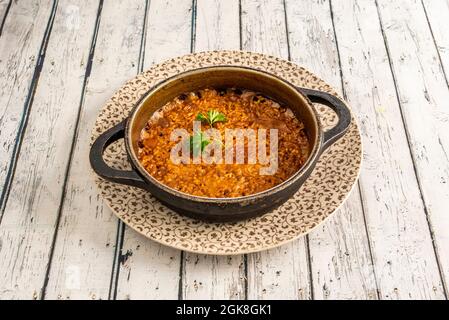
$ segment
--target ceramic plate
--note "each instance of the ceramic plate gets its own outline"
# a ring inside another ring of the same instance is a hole
[[[360,170],[362,149],[360,134],[356,123],[353,117],[350,128],[344,136],[330,147],[320,158],[313,172],[297,193],[292,198],[275,210],[257,218],[235,223],[208,223],[181,216],[166,207],[144,190],[103,180],[95,175],[96,182],[105,201],[115,214],[134,230],[153,240],[165,245],[187,251],[205,254],[228,255],[254,252],[269,249],[289,242],[310,232],[332,214],[346,199],[356,182]],[[216,65],[227,65],[250,66],[276,75],[296,85],[320,90],[335,94],[335,90],[311,72],[291,62],[274,57],[255,53],[239,51],[212,51],[187,55],[169,60],[155,66],[126,83],[105,105],[98,116],[92,136],[92,141],[102,133],[128,116],[136,103],[150,88],[161,81],[178,73],[201,67]],[[105,161],[112,166],[121,169],[129,168],[123,141],[118,141],[110,146],[104,153]],[[324,128],[331,128],[337,121],[335,113],[328,108],[320,105],[316,105]]]

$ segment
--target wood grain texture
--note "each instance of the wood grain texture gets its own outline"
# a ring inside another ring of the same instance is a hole
[[[177,1],[159,0],[105,1],[98,21],[98,1],[76,0],[42,0],[18,1],[0,0],[0,59],[0,195],[0,288],[0,299],[178,299],[377,299],[446,299],[449,276],[449,219],[447,213],[449,202],[449,138],[448,79],[449,69],[448,0],[349,0],[345,1],[319,0],[302,1],[286,0],[185,0]],[[308,236],[276,249],[244,256],[221,257],[191,254],[159,245],[124,226],[106,206],[99,195],[87,160],[91,131],[99,109],[124,82],[155,63],[194,51],[240,48],[245,49],[291,59],[315,72],[345,95],[359,122],[364,145],[364,161],[359,184],[336,214]],[[91,50],[92,38],[97,40]]]
[[[196,17],[195,40],[194,47],[195,51],[220,50],[232,49],[236,50],[240,49],[240,41],[239,0],[230,0],[226,1],[214,0],[197,0]]]
[[[418,180],[420,185],[435,246],[446,288],[449,280],[449,217],[447,210],[449,203],[449,153],[449,110],[448,106],[449,92],[431,33],[428,26],[423,8],[420,2],[416,1],[399,1],[392,3],[384,1],[379,1],[378,8],[396,82],[399,100],[408,135],[410,147],[412,153]],[[434,264],[427,265],[427,273],[434,271],[432,281],[428,285],[435,287],[435,297],[442,297],[441,286]],[[423,229],[422,234],[428,234]],[[408,199],[411,195],[407,191]]]
[[[183,278],[183,299],[189,300],[190,299],[223,299],[227,300],[234,299],[245,299],[245,269],[244,260],[242,255],[234,256],[213,256],[207,255],[185,254]]]
[[[119,263],[119,270],[116,295],[116,299],[178,299],[180,266],[180,251],[158,244],[129,228],[126,228]]]
[[[183,276],[183,299],[245,299],[245,267],[243,255],[226,257],[224,256],[214,256],[200,255],[185,253]],[[198,0],[197,4],[196,13],[195,43],[194,44],[195,51],[230,49],[239,49],[240,45],[239,14],[239,0],[225,1]]]
[[[48,265],[68,161],[70,146],[73,136],[80,101],[87,58],[89,54],[90,37],[79,33],[80,28],[92,32],[95,22],[98,3],[90,1],[79,1],[76,6],[70,1],[61,0],[59,3],[41,75],[29,116],[29,122],[24,135],[11,189],[0,228],[0,243],[4,243],[0,249],[0,273],[2,298],[20,298],[25,299],[40,298]],[[65,90],[55,90],[55,88],[63,85]]]
[[[120,265],[117,289],[117,299],[178,299],[179,290],[181,261],[181,251],[163,246],[141,236],[134,231],[126,228],[123,241],[122,255],[128,252],[133,252],[126,263]],[[152,64],[161,62],[169,58],[189,53],[191,49],[192,1],[188,0],[176,1],[152,0],[150,4],[147,22],[144,63],[144,69],[149,68]]]
[[[333,1],[332,6],[338,44],[340,52],[342,69],[347,98],[358,116],[364,144],[364,163],[359,181],[374,262],[375,271],[380,297],[384,299],[431,299],[443,297],[442,288],[419,188],[416,179],[395,90],[395,85],[391,72],[374,1]]]
[[[111,277],[117,233],[117,218],[106,206],[99,195],[94,179],[94,175],[89,168],[88,156],[91,133],[96,117],[101,107],[118,88],[128,79],[136,74],[142,33],[142,23],[145,5],[145,0],[124,3],[117,1],[105,1],[102,9],[91,72],[88,76],[85,93],[82,103],[78,129],[71,164],[69,171],[64,201],[62,205],[60,222],[46,292],[46,299],[108,299]]]
[[[340,209],[326,222],[308,235],[309,239],[312,281],[313,285],[313,295],[315,299],[376,299],[377,295],[375,279],[365,225],[359,190],[357,184],[350,196]],[[298,3],[294,1],[286,1],[286,8],[289,36],[289,41],[291,60],[310,69],[324,79],[341,94],[342,90],[342,84],[340,74],[339,60],[333,27],[329,1],[318,0]]]
[[[8,7],[9,7],[12,1],[13,0],[0,0],[0,36],[1,34],[2,29],[1,27],[3,26],[6,15],[8,11]]]
[[[305,236],[281,247],[248,255],[248,281],[248,299],[307,299],[311,297],[311,284],[309,280],[308,255]],[[242,49],[278,56],[285,59],[289,58],[285,18],[284,6],[282,1],[266,1],[242,0],[241,4],[242,14]]]
[[[10,0],[0,0],[0,24],[3,19],[6,12],[8,6],[10,2]]]
[[[449,1],[445,0],[424,0],[422,1],[428,22],[432,32],[433,39],[437,48],[440,61],[442,65],[447,84],[449,85],[448,74],[449,76],[449,29],[448,25],[449,17]]]
[[[150,10],[148,20],[148,25],[145,52],[145,61],[144,68],[147,69],[153,64],[162,62],[170,58],[187,54],[191,52],[192,18],[192,1],[182,0],[176,2],[165,0],[158,0],[150,2]]]
[[[39,64],[40,51],[45,37],[46,28],[52,13],[54,3],[50,0],[42,1],[14,2],[5,21],[0,39],[0,167],[0,219],[4,206],[4,200],[7,196],[8,186],[6,186],[8,172],[12,163],[12,158],[17,154],[16,143],[18,135],[22,130],[25,114],[24,110],[28,108],[30,89],[36,82],[34,77],[36,68]]]

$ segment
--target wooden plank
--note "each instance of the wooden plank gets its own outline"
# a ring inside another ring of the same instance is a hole
[[[51,0],[37,1],[13,2],[5,21],[0,39],[0,123],[1,127],[0,136],[0,184],[1,188],[0,195],[0,219],[9,187],[10,180],[8,176],[13,169],[13,164],[17,155],[18,144],[16,144],[17,138],[21,136],[26,122],[26,111],[29,105],[42,62],[40,49],[45,47],[46,41],[46,30],[54,8]]]
[[[0,22],[2,21],[7,10],[8,5],[10,4],[10,0],[0,0]]]
[[[141,236],[134,231],[126,228],[123,241],[122,254],[133,253],[125,263],[120,263],[116,295],[118,299],[177,299],[179,290],[181,255],[180,251],[163,246]],[[160,62],[169,58],[189,53],[191,49],[192,1],[188,0],[177,1],[154,0],[150,2],[145,44],[144,69],[149,68],[152,64]]]
[[[448,30],[449,12],[449,2],[446,0],[422,0],[423,4],[426,15],[432,34],[434,42],[437,47],[439,58],[443,68],[446,81],[449,84],[448,76],[449,72],[449,34]]]
[[[185,253],[183,277],[183,299],[245,299],[245,272],[244,256],[220,256],[200,255]],[[239,8],[239,0],[225,1],[198,0],[197,5],[196,31],[194,47],[196,51],[231,49],[240,49]]]
[[[332,1],[333,15],[340,55],[344,82],[347,98],[358,116],[364,143],[364,163],[360,180],[360,189],[366,216],[368,234],[370,241],[379,293],[381,299],[429,299],[444,298],[443,291],[422,200],[416,178],[395,89],[395,84],[393,79],[376,9],[375,1],[352,1]],[[397,52],[391,57],[398,63],[403,58],[414,56],[416,47],[408,36],[410,31],[399,21],[390,21],[386,26],[386,31],[397,34],[391,43]],[[402,81],[412,86],[417,95],[423,94],[419,89],[420,76],[401,69]],[[402,111],[416,113],[423,101],[411,96],[403,96],[401,103],[411,103],[406,110],[402,104]],[[425,21],[425,17],[412,17],[409,12],[397,12],[393,15],[398,19],[409,19]],[[419,65],[419,61],[411,61],[406,64],[412,69]],[[423,43],[418,44],[426,51],[430,48]],[[399,91],[407,90],[405,85],[399,84]],[[420,120],[421,124],[426,122],[421,113]],[[389,15],[395,12],[393,8],[388,8]],[[409,7],[405,2],[397,6]]]
[[[248,299],[306,299],[311,297],[311,285],[309,278],[306,238],[304,237],[278,248],[248,255],[247,261],[248,279]],[[243,49],[278,56],[286,59],[289,58],[284,7],[282,0],[270,1],[241,0],[242,41]]]
[[[162,62],[170,58],[187,54],[191,52],[192,16],[192,1],[182,0],[175,2],[164,0],[150,1],[150,10],[148,20],[148,24],[145,54],[145,61],[144,68],[146,69],[150,67],[154,64]]]
[[[443,72],[422,5],[418,0],[389,3],[380,0],[378,7],[389,52],[401,107],[406,126],[415,167],[425,205],[434,243],[447,293],[447,287],[449,279],[449,217],[446,212],[449,205],[449,160],[448,156],[449,148],[449,111],[447,107],[449,99],[449,93]],[[436,296],[441,297],[441,289],[435,272],[434,281],[428,283],[434,287]]]
[[[220,50],[236,50],[240,49],[240,24],[239,17],[240,13],[238,0],[223,1],[217,0],[197,0],[197,6],[195,43],[194,45],[195,51]]]
[[[376,285],[369,248],[359,190],[356,185],[354,190],[343,206],[324,224],[309,234],[309,244],[313,290],[314,299],[377,299]],[[298,3],[290,0],[286,2],[286,14],[291,60],[308,68],[323,78],[341,94],[342,90],[339,62],[332,21],[329,1],[310,1]]]
[[[223,299],[227,300],[232,299],[245,299],[245,267],[243,255],[233,256],[216,256],[204,255],[186,254],[184,262],[183,285],[183,294],[182,298],[187,300],[192,299]]]
[[[145,0],[131,2],[105,1],[101,13],[101,18],[94,53],[91,73],[87,75],[87,82],[81,108],[81,112],[67,182],[64,201],[61,210],[61,214],[45,298],[54,299],[107,299],[109,295],[111,275],[114,259],[115,244],[117,236],[117,218],[106,206],[98,194],[98,190],[88,166],[88,156],[91,132],[99,110],[115,91],[128,79],[134,76],[137,72],[145,7]]]
[[[43,67],[29,116],[28,126],[24,135],[11,189],[0,228],[0,275],[1,282],[0,295],[5,299],[16,298],[28,299],[41,297],[50,255],[69,154],[71,140],[73,136],[81,95],[85,70],[90,46],[90,37],[85,35],[92,31],[95,23],[98,4],[87,0],[79,1],[77,6],[71,1],[62,0],[59,3]],[[78,30],[86,30],[83,34]]]
[[[12,3],[12,0],[0,0],[0,36],[1,36],[4,24],[4,22],[6,18],[6,16]]]

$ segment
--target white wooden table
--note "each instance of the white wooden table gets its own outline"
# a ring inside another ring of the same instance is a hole
[[[195,299],[447,299],[449,281],[449,0],[332,0],[130,0],[124,1],[58,0],[0,0],[0,299]],[[290,244],[266,252],[232,257],[201,256],[164,247],[141,236],[121,224],[99,197],[88,162],[89,138],[97,114],[102,105],[124,82],[155,63],[190,52],[213,49],[240,49],[270,54],[294,61],[312,70],[339,90],[351,105],[359,122],[364,144],[364,163],[358,184],[342,208],[318,230]]]

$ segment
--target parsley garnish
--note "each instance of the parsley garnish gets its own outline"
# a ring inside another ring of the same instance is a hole
[[[214,110],[209,110],[206,115],[204,115],[201,113],[200,113],[197,115],[196,120],[209,123],[210,127],[212,127],[214,123],[219,122],[223,122],[227,121],[226,116],[218,111]]]
[[[189,138],[190,148],[191,149],[194,156],[196,156],[204,151],[205,147],[210,144],[210,141],[206,139],[203,133],[201,132],[196,132]]]

